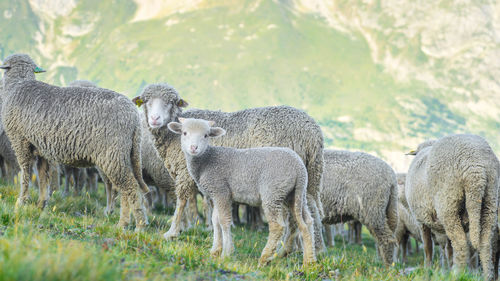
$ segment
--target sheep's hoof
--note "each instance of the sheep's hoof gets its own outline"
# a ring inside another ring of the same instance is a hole
[[[303,266],[308,266],[316,263],[316,258],[311,258],[307,259],[303,259]]]
[[[27,204],[29,200],[29,198],[27,197],[23,198],[19,197],[16,202],[15,207],[16,208],[21,207]]]
[[[178,237],[179,236],[179,232],[174,231],[170,230],[163,234],[164,239],[168,240],[172,240]]]
[[[267,265],[270,261],[269,258],[266,258],[262,257],[259,259],[258,266],[259,267],[263,267]]]
[[[217,248],[215,249],[211,249],[210,251],[210,255],[214,258],[216,258],[220,256],[222,251],[222,248]]]
[[[104,211],[104,215],[106,216],[110,216],[114,211],[115,210],[106,208]]]
[[[144,226],[136,226],[135,231],[136,233],[140,233],[145,231],[146,226],[142,225]]]
[[[47,205],[47,200],[39,200],[37,205],[38,207],[39,208],[43,210]]]
[[[118,227],[122,229],[122,230],[126,230],[128,228],[129,224],[128,222],[120,221],[118,223]]]

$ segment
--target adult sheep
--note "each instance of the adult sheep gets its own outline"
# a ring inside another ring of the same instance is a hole
[[[230,113],[205,110],[190,110],[183,112],[187,104],[173,87],[167,84],[154,84],[146,86],[143,91],[134,101],[138,105],[145,104],[144,112],[155,141],[155,145],[166,166],[176,183],[175,187],[177,199],[176,208],[170,229],[165,235],[165,239],[178,236],[180,232],[179,224],[187,201],[195,196],[197,192],[195,183],[189,175],[183,153],[180,148],[180,137],[167,129],[167,123],[177,121],[179,117],[211,120],[228,131],[228,135],[214,140],[213,145],[241,148],[272,146],[287,147],[292,149],[299,155],[306,165],[308,176],[307,199],[308,205],[314,219],[315,245],[317,252],[325,250],[321,229],[321,216],[322,210],[320,198],[320,191],[323,168],[323,137],[321,129],[314,119],[301,110],[286,106],[275,106],[249,109]]]
[[[441,234],[445,234],[451,242],[453,250],[453,268],[460,269],[466,266],[470,253],[468,241],[479,253],[485,279],[490,280],[494,278],[492,259],[492,247],[496,238],[498,189],[500,169],[498,160],[488,143],[481,136],[461,134],[447,136],[437,140],[427,141],[419,145],[417,150],[408,154],[417,156],[410,165],[406,180],[405,193],[411,212],[422,226],[422,231],[424,246],[427,255],[432,252],[432,245],[428,237],[431,231]],[[470,240],[467,236],[466,229],[468,229]]]
[[[15,152],[22,172],[21,189],[17,205],[25,204],[29,198],[28,187],[32,163],[35,156],[39,156],[38,167],[40,182],[40,195],[38,205],[43,208],[47,203],[49,195],[47,191],[48,161],[78,167],[97,166],[121,192],[121,210],[119,226],[124,227],[130,223],[130,206],[135,217],[137,230],[141,229],[148,223],[139,191],[147,192],[148,188],[142,180],[140,149],[141,128],[139,115],[133,103],[124,96],[107,89],[87,87],[58,87],[35,80],[35,73],[43,72],[27,54],[13,54],[6,58],[0,68],[5,70],[4,81],[5,98],[2,107],[2,122]]]
[[[382,160],[366,153],[334,150],[324,150],[324,167],[323,186],[321,196],[324,212],[323,224],[332,224],[356,220],[366,226],[376,241],[381,258],[386,265],[390,265],[393,261],[395,242],[394,233],[398,219],[397,208],[397,183],[395,173],[391,167]]]
[[[3,127],[2,121],[0,123],[0,157],[2,157],[4,166],[2,166],[2,177],[6,178],[8,181],[12,182],[15,176],[20,170],[14,151],[12,148],[11,143]],[[3,78],[0,82],[0,111],[2,105],[4,96],[3,87]]]

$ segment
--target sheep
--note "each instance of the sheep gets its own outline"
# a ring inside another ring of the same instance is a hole
[[[180,137],[171,132],[165,127],[168,122],[177,121],[177,117],[209,119],[224,127],[229,131],[228,135],[214,140],[214,145],[241,148],[269,146],[289,147],[295,151],[303,160],[308,171],[307,203],[314,219],[315,237],[315,245],[317,252],[323,251],[325,248],[321,231],[321,223],[322,211],[321,202],[319,197],[323,170],[323,135],[320,127],[312,118],[303,111],[287,106],[276,106],[248,109],[230,113],[205,110],[190,110],[183,112],[184,108],[188,105],[170,85],[164,84],[152,84],[145,87],[140,95],[132,100],[139,106],[145,104],[144,113],[146,117],[151,131],[155,139],[155,146],[176,184],[175,188],[177,199],[176,208],[170,229],[163,235],[167,240],[178,236],[180,232],[179,225],[187,200],[195,197],[197,192],[196,187],[187,170],[183,155],[179,145]],[[197,213],[196,206],[190,203],[191,213]]]
[[[394,233],[398,219],[397,208],[397,183],[395,173],[391,167],[382,160],[366,153],[337,150],[324,150],[324,167],[323,186],[321,197],[325,215],[323,219],[323,224],[331,224],[353,220],[357,220],[366,226],[376,241],[381,258],[386,265],[390,265],[393,260],[395,242]]]
[[[472,248],[478,250],[485,279],[490,280],[494,277],[492,258],[492,246],[496,236],[498,190],[500,166],[498,160],[488,143],[481,136],[464,134],[446,136],[436,140],[427,141],[419,145],[417,150],[407,154],[416,156],[409,168],[406,180],[405,191],[406,197],[410,210],[422,227],[423,242],[426,256],[430,257],[432,253],[432,245],[429,238],[431,231],[447,236],[453,249],[453,266],[455,270],[465,268],[470,253],[466,231],[468,231]],[[430,259],[427,259],[426,265],[430,266]]]
[[[181,136],[181,147],[185,157],[189,173],[202,193],[211,199],[214,205],[212,219],[214,231],[213,246],[211,250],[211,255],[217,255],[222,250],[221,256],[229,256],[234,249],[230,229],[232,222],[232,202],[244,203],[253,206],[262,206],[269,225],[269,235],[268,240],[259,260],[259,265],[264,265],[272,258],[279,240],[283,235],[289,210],[286,206],[290,207],[291,215],[297,224],[303,239],[304,252],[303,263],[307,264],[316,262],[313,241],[313,235],[312,218],[306,205],[307,170],[300,157],[292,150],[288,148],[270,147],[239,149],[229,147],[213,146],[209,145],[209,139],[225,135],[225,129],[218,127],[213,127],[214,122],[201,119],[189,119],[179,118],[179,122],[172,122],[168,123],[168,129]]]
[[[7,136],[3,127],[2,121],[0,123],[0,156],[3,160],[2,171],[2,177],[6,178],[8,182],[13,182],[14,177],[20,170],[14,151],[12,148],[10,141]],[[1,109],[2,103],[4,95],[3,90],[3,77],[0,81],[0,111]]]
[[[16,206],[25,205],[29,197],[27,190],[32,163],[35,156],[39,157],[38,166],[40,185],[38,207],[45,208],[49,197],[47,191],[48,161],[78,167],[96,166],[121,190],[121,212],[118,226],[125,227],[130,223],[130,207],[136,220],[136,230],[142,230],[148,223],[140,192],[148,193],[148,188],[142,179],[140,148],[141,129],[138,112],[133,103],[124,96],[113,91],[100,88],[82,87],[58,87],[35,80],[35,73],[43,72],[27,54],[13,54],[6,58],[0,68],[5,70],[4,81],[4,98],[2,108],[2,119],[5,130],[12,144],[22,173],[21,189]]]

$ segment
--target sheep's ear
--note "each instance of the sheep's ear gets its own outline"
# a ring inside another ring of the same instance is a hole
[[[217,127],[213,127],[209,129],[211,130],[210,131],[209,136],[215,138],[222,136],[226,134],[226,132],[223,128]]]
[[[416,155],[417,153],[417,151],[415,150],[413,150],[409,152],[404,155]]]
[[[135,104],[139,107],[144,103],[143,99],[139,96],[138,96],[134,98],[133,97],[132,102]]]
[[[189,105],[185,100],[181,99],[179,99],[178,103],[177,101],[177,106],[180,107],[182,107],[183,108],[188,106]]]
[[[169,130],[177,134],[182,134],[182,124],[177,122],[169,122],[167,126]]]
[[[11,68],[10,65],[0,65],[0,69],[2,69],[7,70]]]
[[[37,66],[36,66],[34,70],[34,73],[42,73],[47,71],[42,68]]]
[[[209,126],[212,127],[215,125],[215,121],[208,121]]]

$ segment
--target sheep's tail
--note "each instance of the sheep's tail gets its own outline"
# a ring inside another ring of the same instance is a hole
[[[308,181],[308,176],[305,168],[303,175],[304,176],[298,177],[295,185],[294,196],[294,203],[292,212],[295,219],[298,227],[302,235],[303,242],[304,260],[305,263],[315,262],[316,260],[314,241],[314,237],[315,235],[313,225],[313,220],[311,215],[307,206],[306,192]]]
[[[322,178],[324,166],[323,145],[323,140],[322,136],[317,142],[310,144],[309,150],[304,159],[304,163],[306,167],[308,176],[307,189],[307,193],[314,198],[321,220],[324,216],[324,212],[321,200]]]
[[[150,191],[148,187],[145,183],[143,177],[142,171],[141,148],[141,133],[142,135],[141,127],[139,127],[134,131],[133,138],[132,148],[131,155],[131,160],[133,172],[135,177],[138,182],[141,191],[146,194]]]
[[[481,213],[483,202],[484,196],[488,182],[487,178],[484,172],[483,171],[479,172],[475,172],[467,177],[468,181],[465,185],[465,204],[466,209],[469,219],[469,226],[470,240],[472,245],[475,249],[479,249],[480,242],[481,224]]]
[[[398,195],[397,182],[395,181],[391,184],[390,188],[390,192],[389,201],[386,209],[386,213],[387,223],[389,227],[393,233],[395,232],[398,221],[397,200]]]

